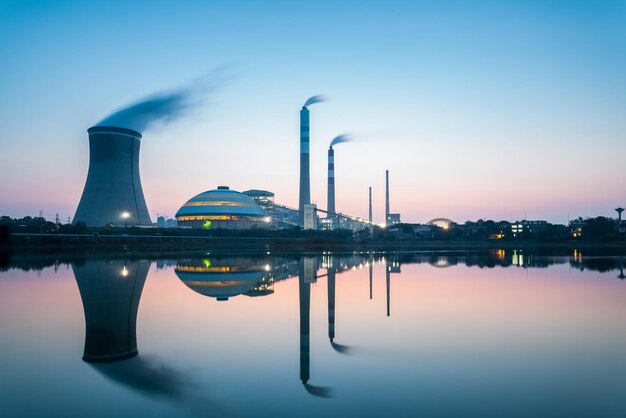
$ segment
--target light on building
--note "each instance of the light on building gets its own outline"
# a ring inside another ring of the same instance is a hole
[[[123,277],[127,277],[129,273],[127,268],[128,267],[124,266],[121,272],[121,276]]]

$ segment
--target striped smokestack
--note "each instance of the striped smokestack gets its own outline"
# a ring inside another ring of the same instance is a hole
[[[327,206],[327,210],[330,216],[335,213],[335,187],[334,164],[334,150],[331,144],[328,151],[328,185]]]
[[[303,212],[305,204],[310,204],[310,167],[309,144],[309,134],[310,130],[309,123],[309,111],[307,107],[303,106],[300,112],[300,178],[299,201],[299,210]]]
[[[386,170],[386,194],[385,215],[385,224],[389,223],[390,206],[389,199],[389,170]]]
[[[372,211],[372,189],[370,185],[369,190],[369,215],[368,220],[370,224],[371,224],[373,220]]]

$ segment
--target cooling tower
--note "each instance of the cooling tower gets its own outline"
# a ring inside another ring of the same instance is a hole
[[[137,355],[136,321],[141,294],[150,266],[150,261],[104,261],[88,261],[83,264],[71,264],[80,293],[84,309],[86,330],[83,360],[87,362],[110,362],[123,360]]]
[[[303,106],[300,112],[300,178],[299,201],[299,211],[304,211],[304,205],[310,203],[310,170],[309,147],[309,111],[307,107]],[[303,217],[301,214],[302,221],[303,223]]]
[[[85,187],[74,218],[73,223],[81,221],[90,226],[99,227],[111,224],[118,226],[133,225],[147,225],[151,223],[141,184],[139,170],[140,133],[129,129],[114,127],[97,126],[88,129],[90,149],[89,168]]]
[[[335,214],[335,188],[334,165],[334,151],[331,145],[328,151],[328,185],[327,206],[328,216],[335,217],[330,214]]]

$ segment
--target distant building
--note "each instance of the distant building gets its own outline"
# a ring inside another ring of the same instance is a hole
[[[536,235],[545,232],[549,225],[547,221],[539,220],[524,220],[522,221],[511,224],[511,232],[513,237],[517,237],[531,235]]]
[[[252,189],[243,192],[243,194],[249,196],[256,201],[258,205],[262,208],[265,213],[265,215],[271,219],[270,226],[274,228],[274,208],[275,194],[269,191],[256,189]]]
[[[386,224],[387,226],[401,223],[401,221],[400,214],[394,214],[390,213],[387,215]]]
[[[306,230],[308,229],[317,230],[318,223],[317,210],[317,204],[304,204],[304,229]]]
[[[162,228],[174,228],[178,226],[178,221],[174,218],[166,218],[163,216],[158,216],[157,219],[157,227]]]

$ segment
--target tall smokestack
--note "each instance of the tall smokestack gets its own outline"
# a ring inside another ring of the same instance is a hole
[[[390,209],[389,198],[389,170],[386,170],[386,194],[385,215],[385,224],[387,224],[389,220]]]
[[[307,107],[303,106],[300,112],[300,178],[299,201],[299,210],[304,212],[304,204],[310,204],[310,166],[309,143],[310,128],[309,123],[309,111]]]
[[[328,283],[328,336],[332,344],[335,337],[335,288],[336,272],[335,268],[331,265],[327,271]]]
[[[118,226],[129,225],[147,225],[151,223],[141,184],[139,170],[139,162],[140,140],[142,136],[139,132],[124,128],[101,126],[88,128],[90,149],[89,168],[85,187],[72,223],[81,221],[90,226],[100,227],[110,224]]]
[[[336,212],[335,207],[335,187],[334,164],[334,150],[331,144],[328,151],[328,180],[327,211],[333,214]],[[332,216],[333,220],[335,217],[329,214],[328,216]]]
[[[309,268],[305,265],[307,260],[303,259],[298,261],[299,302],[300,336],[300,378],[303,384],[307,384],[310,378],[310,302],[310,285],[311,281]]]
[[[368,220],[371,225],[373,220],[372,211],[372,189],[370,185],[369,190],[369,215]]]
[[[391,316],[390,315],[390,285],[391,267],[389,264],[389,260],[388,255],[385,259],[386,281],[386,293],[387,313],[387,317]]]

